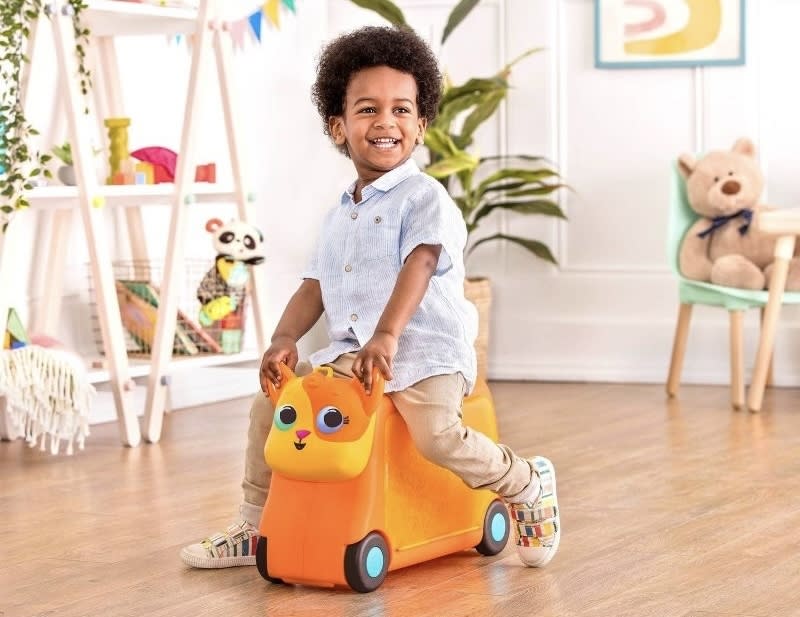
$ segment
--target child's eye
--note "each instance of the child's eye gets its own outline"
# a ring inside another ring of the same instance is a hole
[[[359,113],[375,113],[375,111],[376,111],[374,107],[366,107],[359,110]]]
[[[395,112],[400,113],[408,113],[411,111],[407,108],[403,107],[400,107],[395,109]]]

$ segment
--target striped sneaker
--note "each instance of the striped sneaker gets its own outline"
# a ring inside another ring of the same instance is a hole
[[[227,528],[224,532],[215,534],[197,543],[184,547],[180,554],[182,560],[186,565],[197,568],[225,568],[237,566],[256,565],[256,549],[259,537],[257,528],[245,521],[240,521]]]
[[[557,500],[555,471],[551,461],[543,457],[535,457],[529,460],[540,481],[540,489],[538,497],[531,502],[508,504],[511,518],[517,539],[517,549],[519,557],[526,566],[535,567],[543,567],[552,559],[558,549],[561,532],[560,520]]]

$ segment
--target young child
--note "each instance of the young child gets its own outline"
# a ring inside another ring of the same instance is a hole
[[[507,501],[515,528],[518,554],[525,565],[538,567],[547,564],[558,549],[560,529],[553,464],[543,456],[526,460],[461,423],[462,398],[471,391],[477,373],[473,344],[477,330],[477,313],[463,293],[466,228],[459,210],[440,183],[420,171],[410,155],[423,142],[426,126],[436,117],[442,81],[436,60],[426,43],[410,30],[370,26],[336,38],[323,49],[312,93],[327,135],[353,163],[357,177],[324,220],[319,242],[300,286],[286,307],[261,363],[261,387],[281,381],[278,366],[282,362],[294,369],[298,362],[297,341],[325,314],[331,345],[309,357],[313,365],[330,365],[338,376],[358,376],[369,390],[373,366],[387,379],[385,388],[405,421],[416,447],[427,459],[452,471],[472,488],[489,488]],[[251,409],[240,521],[224,531],[183,549],[182,560],[193,567],[212,568],[254,564],[258,527],[270,479],[262,451],[274,411],[266,395],[260,394]],[[304,375],[311,369],[301,363],[295,373]]]

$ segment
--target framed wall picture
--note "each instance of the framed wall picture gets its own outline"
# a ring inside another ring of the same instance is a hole
[[[740,65],[745,63],[745,0],[595,0],[595,67],[601,68],[688,67],[706,65]]]

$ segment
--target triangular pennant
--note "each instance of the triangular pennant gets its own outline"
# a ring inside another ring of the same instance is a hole
[[[279,12],[281,0],[267,0],[263,6],[263,10],[264,14],[276,28],[280,28],[280,14]]]
[[[234,50],[237,49],[244,49],[244,44],[246,32],[248,28],[248,18],[243,18],[243,19],[229,23],[229,28]]]
[[[248,17],[248,20],[252,31],[257,41],[260,42],[261,40],[261,31],[263,14],[262,10],[259,9]]]
[[[292,13],[296,13],[295,1],[293,0],[282,0],[283,5],[287,7]]]

